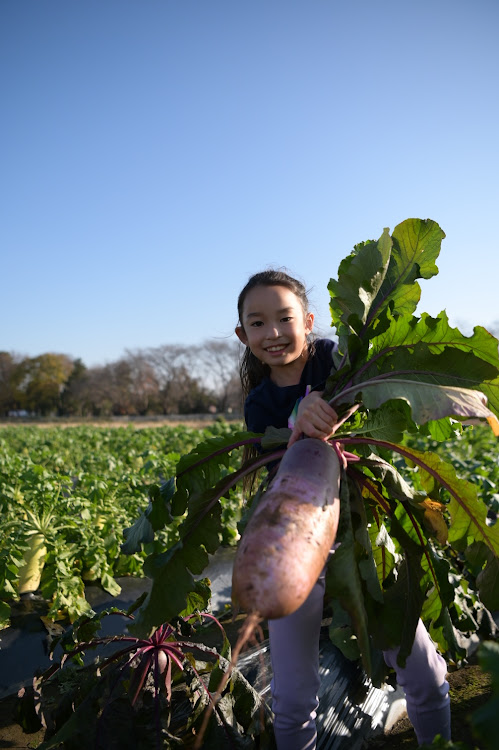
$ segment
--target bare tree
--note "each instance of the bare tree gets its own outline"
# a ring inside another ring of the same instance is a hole
[[[163,414],[176,413],[188,409],[187,404],[192,404],[192,411],[196,410],[192,400],[193,388],[193,383],[198,381],[192,372],[193,350],[179,345],[164,345],[145,350],[144,355],[154,372],[158,385],[158,399],[161,410]],[[203,389],[197,385],[198,396]]]
[[[121,359],[116,362],[100,367],[90,368],[87,372],[88,400],[91,404],[93,413],[97,416],[120,415],[133,414],[131,379],[130,368],[126,360]]]
[[[135,350],[126,350],[126,356],[125,360],[129,368],[129,377],[130,395],[134,409],[139,415],[144,415],[159,405],[159,392],[160,388],[158,378],[154,366],[149,360],[147,354],[142,350],[139,349]]]
[[[219,411],[226,412],[229,408],[239,410],[241,402],[241,391],[239,383],[239,369],[240,347],[239,342],[232,340],[223,340],[209,339],[204,342],[199,352],[199,361],[205,373],[206,381],[215,393],[217,397],[217,407]]]

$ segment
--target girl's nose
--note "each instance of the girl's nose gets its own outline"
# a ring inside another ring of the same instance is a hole
[[[269,325],[266,333],[268,338],[278,338],[280,334],[279,330],[277,326],[278,325],[270,324]]]

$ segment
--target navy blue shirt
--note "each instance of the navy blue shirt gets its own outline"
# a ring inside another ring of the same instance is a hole
[[[328,339],[316,339],[315,344],[315,352],[307,361],[301,376],[299,384],[288,386],[279,386],[272,382],[269,377],[265,377],[260,384],[251,390],[245,402],[244,412],[247,429],[252,432],[263,433],[268,426],[279,428],[288,427],[288,419],[298,398],[303,397],[307,386],[311,386],[312,390],[323,390],[325,383],[331,372],[333,366],[332,355],[336,344]]]

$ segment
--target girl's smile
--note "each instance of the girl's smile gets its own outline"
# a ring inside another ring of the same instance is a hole
[[[255,287],[249,291],[244,302],[241,326],[236,327],[236,334],[258,359],[270,367],[272,380],[278,385],[291,385],[299,382],[302,370],[307,359],[307,336],[313,329],[313,314],[305,312],[299,299],[292,291],[283,286],[262,286]]]

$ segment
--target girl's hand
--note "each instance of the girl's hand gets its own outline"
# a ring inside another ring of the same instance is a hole
[[[322,392],[318,391],[312,391],[299,402],[297,417],[288,444],[288,448],[299,439],[303,433],[309,437],[325,440],[329,438],[338,419],[337,413],[326,401],[322,399]]]

